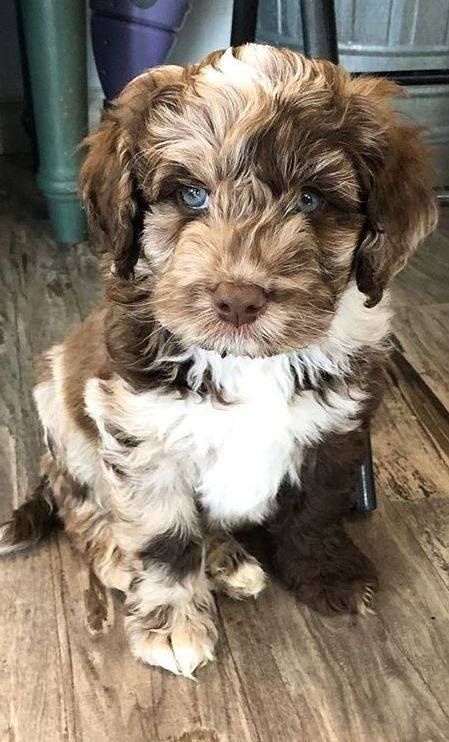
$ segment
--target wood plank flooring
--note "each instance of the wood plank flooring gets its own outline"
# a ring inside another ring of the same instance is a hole
[[[449,738],[449,309],[449,216],[444,213],[439,230],[398,279],[394,290],[396,350],[386,374],[387,392],[372,433],[380,508],[370,516],[353,516],[347,525],[353,537],[378,564],[382,588],[376,603],[377,613],[363,618],[322,618],[300,605],[275,583],[256,602],[240,603],[219,599],[220,639],[216,663],[199,671],[197,683],[137,664],[128,651],[123,633],[121,600],[105,591],[61,534],[31,553],[0,561],[0,742],[446,742]],[[0,164],[0,518],[5,518],[36,481],[41,443],[31,393],[34,377],[32,357],[63,337],[69,327],[85,316],[98,299],[97,265],[84,245],[62,250],[51,239],[42,206],[25,165],[5,159]]]

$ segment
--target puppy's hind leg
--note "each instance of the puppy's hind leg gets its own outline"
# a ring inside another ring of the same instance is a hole
[[[14,553],[32,547],[51,533],[58,526],[57,510],[47,473],[45,471],[41,476],[39,483],[29,498],[13,512],[10,519],[0,526],[0,556]]]
[[[110,511],[98,505],[91,487],[81,484],[53,461],[48,461],[48,474],[54,499],[58,509],[58,515],[70,540],[79,552],[86,556],[93,570],[99,579],[106,587],[126,591],[132,578],[132,566],[124,553],[119,547],[114,531],[114,520]]]
[[[40,481],[30,497],[12,513],[10,520],[0,526],[0,556],[9,554],[31,548],[62,524],[71,541],[81,553],[88,557],[94,572],[105,586],[125,591],[128,587],[132,576],[131,569],[126,566],[124,557],[114,537],[113,528],[109,514],[98,506],[89,487],[79,482],[66,471],[49,453],[42,457]]]

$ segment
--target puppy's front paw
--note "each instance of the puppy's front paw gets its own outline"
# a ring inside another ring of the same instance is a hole
[[[213,588],[218,591],[223,592],[233,599],[243,599],[251,597],[256,598],[266,585],[267,579],[266,574],[256,559],[247,553],[239,543],[230,537],[229,540],[224,540],[214,543],[207,553],[206,570],[213,583]]]
[[[170,618],[164,626],[152,626],[150,620],[130,615],[125,622],[131,650],[135,657],[145,663],[165,669],[175,674],[180,675],[193,679],[193,672],[199,667],[214,659],[214,649],[217,638],[217,631],[211,615],[196,609],[187,611],[180,608],[172,608]]]

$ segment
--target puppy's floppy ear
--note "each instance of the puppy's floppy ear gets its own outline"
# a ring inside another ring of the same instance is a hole
[[[162,90],[173,90],[181,78],[183,70],[179,67],[167,66],[147,71],[130,82],[104,115],[98,130],[84,140],[88,151],[81,170],[80,183],[80,193],[85,206],[90,231],[96,252],[110,255],[114,263],[116,274],[124,278],[129,277],[138,258],[140,235],[143,227],[144,201],[136,175],[135,163],[140,154],[139,148],[148,118]]]
[[[374,306],[380,301],[384,289],[392,278],[405,266],[408,258],[426,236],[437,226],[436,198],[433,189],[433,176],[429,152],[420,140],[418,127],[404,122],[390,107],[390,98],[398,93],[399,87],[384,80],[360,78],[350,82],[351,90],[349,109],[354,105],[362,120],[358,142],[359,160],[357,166],[360,170],[365,191],[366,224],[354,261],[355,276],[359,288],[367,297],[366,306]]]

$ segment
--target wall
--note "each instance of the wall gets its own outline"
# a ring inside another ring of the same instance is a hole
[[[230,40],[232,17],[233,0],[194,0],[192,7],[169,55],[167,61],[176,64],[185,64],[198,61],[211,51],[229,46]]]
[[[22,100],[23,95],[21,77],[20,58],[17,34],[14,0],[1,0],[0,15],[0,154],[17,151],[25,151],[29,146],[27,138],[21,126]]]

